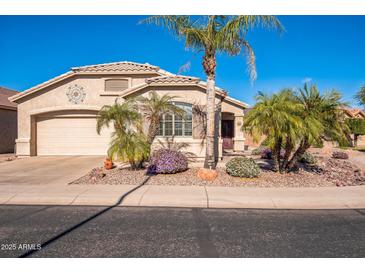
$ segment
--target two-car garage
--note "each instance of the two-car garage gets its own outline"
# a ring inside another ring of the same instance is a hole
[[[111,138],[112,127],[103,129],[100,135],[97,134],[96,127],[96,113],[66,111],[52,114],[46,114],[36,117],[36,125],[35,129],[36,147],[37,155],[106,155]]]

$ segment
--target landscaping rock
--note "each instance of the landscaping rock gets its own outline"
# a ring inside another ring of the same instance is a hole
[[[215,170],[208,169],[204,168],[200,168],[197,173],[197,176],[201,179],[207,181],[212,181],[216,179],[218,175],[218,172]]]
[[[105,175],[105,174],[102,168],[94,168],[94,170],[93,168],[89,174],[89,181],[93,182],[94,183],[102,179]]]
[[[185,171],[175,174],[163,174],[151,175],[147,174],[146,169],[134,170],[127,168],[115,168],[110,170],[96,169],[71,183],[74,184],[104,184],[117,185],[122,184],[133,185],[137,185],[143,182],[147,185],[170,185],[193,186],[213,186],[236,187],[261,187],[265,188],[276,187],[338,187],[358,185],[365,185],[365,179],[364,174],[358,167],[347,160],[329,158],[330,157],[317,157],[318,161],[316,165],[300,165],[298,171],[285,174],[274,172],[269,169],[262,169],[258,178],[242,178],[230,176],[223,167],[212,170],[192,167]]]
[[[332,182],[337,186],[345,186],[358,185],[365,184],[365,179],[364,175],[359,168],[349,161],[341,159],[330,158],[325,162],[321,163],[323,170],[323,175],[325,179]]]

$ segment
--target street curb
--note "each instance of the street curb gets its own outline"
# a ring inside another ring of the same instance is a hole
[[[333,187],[311,188],[249,188],[201,186],[167,186],[145,185],[127,195],[119,206],[150,207],[211,208],[246,209],[365,209],[365,186],[354,186],[338,188]],[[7,192],[0,187],[0,205],[44,205],[93,206],[112,206],[116,204],[120,197],[129,192],[135,185],[126,185],[115,187],[92,186],[87,185],[74,188],[66,185],[54,191],[33,188],[31,191]]]

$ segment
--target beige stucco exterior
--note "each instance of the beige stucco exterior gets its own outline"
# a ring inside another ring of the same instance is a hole
[[[139,95],[146,96],[149,92],[153,90],[160,94],[168,94],[172,96],[177,96],[176,101],[188,103],[194,105],[206,106],[206,96],[204,85],[200,82],[198,83],[194,80],[182,78],[170,83],[159,81],[146,84],[146,79],[152,79],[163,76],[160,70],[144,72],[124,71],[112,70],[114,71],[103,71],[81,72],[77,71],[73,73],[66,74],[58,79],[47,82],[29,90],[19,96],[15,96],[11,99],[18,104],[18,138],[16,141],[18,155],[27,156],[37,155],[37,122],[40,118],[46,116],[50,118],[63,116],[74,117],[78,117],[94,115],[96,117],[98,110],[105,105],[110,105],[114,103],[116,99],[122,101],[129,96],[134,96]],[[216,94],[216,104],[221,107],[221,111],[233,114],[235,124],[234,147],[235,150],[244,150],[244,137],[240,127],[243,115],[244,103],[237,101],[226,96],[225,92],[221,91]],[[184,142],[189,144],[187,150],[199,157],[204,157],[205,151],[204,138],[192,137],[175,137],[174,142]],[[128,89],[124,91],[109,93],[105,91],[105,79],[128,79]],[[70,101],[66,93],[68,89],[75,85],[82,87],[85,93],[84,99],[77,103]],[[221,141],[219,137],[219,156],[222,156]],[[173,75],[167,74],[171,78],[175,79]],[[159,146],[157,140],[155,146]],[[193,120],[193,130],[195,125]],[[164,141],[162,137],[160,141]]]

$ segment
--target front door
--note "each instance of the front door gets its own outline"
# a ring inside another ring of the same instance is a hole
[[[222,120],[221,129],[221,135],[223,139],[223,149],[233,149],[233,145],[234,129],[234,125],[233,120]]]

